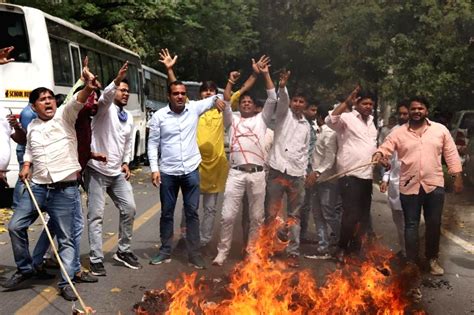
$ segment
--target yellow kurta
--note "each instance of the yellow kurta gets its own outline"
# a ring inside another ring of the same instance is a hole
[[[216,193],[224,191],[228,170],[228,165],[224,147],[224,137],[223,114],[214,108],[201,115],[198,125],[197,134],[197,141],[201,155],[202,161],[199,167],[200,175],[200,189],[202,193]]]

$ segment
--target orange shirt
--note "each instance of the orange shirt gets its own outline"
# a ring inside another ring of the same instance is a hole
[[[420,184],[427,194],[432,191],[437,187],[444,187],[444,179],[441,161],[441,155],[443,155],[450,174],[458,173],[462,171],[461,161],[457,151],[456,146],[448,130],[444,125],[426,119],[428,123],[420,137],[411,129],[407,123],[392,131],[387,137],[377,151],[386,156],[390,157],[393,152],[397,151],[399,160],[401,164],[400,173],[400,193],[407,195],[415,195],[419,193]]]

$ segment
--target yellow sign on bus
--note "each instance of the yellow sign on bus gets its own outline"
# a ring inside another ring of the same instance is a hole
[[[5,98],[19,98],[23,99],[25,98],[29,98],[31,91],[27,90],[6,90],[5,93]]]

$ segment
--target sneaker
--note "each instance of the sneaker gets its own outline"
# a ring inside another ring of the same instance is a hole
[[[305,254],[304,257],[310,259],[327,260],[332,258],[330,254],[328,252],[324,251],[316,251],[313,253],[309,254]]]
[[[212,265],[221,267],[222,266],[223,266],[225,259],[223,255],[218,254],[214,259],[212,263]]]
[[[90,271],[92,275],[97,276],[106,276],[106,271],[102,262],[94,263],[90,262]]]
[[[161,254],[159,254],[151,259],[149,263],[153,265],[159,265],[165,263],[170,263],[171,261],[171,260],[170,256],[166,255],[159,253]]]
[[[75,274],[73,281],[77,283],[94,283],[98,282],[98,278],[96,277],[95,277],[89,273],[84,271],[82,271],[80,272]]]
[[[189,258],[189,262],[188,265],[200,270],[205,269],[206,269],[205,263],[201,255],[199,255]]]
[[[129,252],[122,252],[118,251],[114,254],[113,259],[115,260],[122,263],[127,267],[131,269],[135,269],[136,270],[142,268],[141,264],[138,261],[138,259],[133,253]]]
[[[65,300],[70,301],[76,301],[77,299],[77,297],[74,292],[71,286],[69,285],[63,286],[65,287],[60,288],[60,294]]]
[[[287,258],[287,263],[288,267],[293,268],[298,268],[300,266],[299,261],[299,256],[295,254],[289,254]]]
[[[444,270],[440,265],[438,259],[434,258],[429,260],[430,272],[433,275],[437,276],[441,276],[444,274]]]
[[[19,272],[21,271],[16,271],[12,276],[12,277],[2,284],[3,287],[9,289],[15,288],[17,286],[21,283],[29,279],[34,276],[35,273],[34,272],[24,273]]]

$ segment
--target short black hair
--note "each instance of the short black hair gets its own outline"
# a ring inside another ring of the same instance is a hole
[[[317,116],[319,116],[323,121],[329,114],[329,107],[325,106],[323,107],[318,107],[318,109]]]
[[[217,94],[218,89],[217,84],[213,81],[203,81],[199,89],[199,93],[209,90],[214,90]]]
[[[363,90],[361,89],[358,93],[356,97],[360,99],[356,102],[359,103],[365,99],[370,99],[375,103],[377,103],[377,99],[376,95],[373,91],[367,90]]]
[[[430,105],[426,97],[422,96],[413,96],[409,101],[409,105],[410,107],[412,102],[417,102],[423,104],[428,110],[430,106]]]
[[[41,94],[45,92],[49,92],[54,98],[55,96],[54,92],[50,89],[45,87],[39,87],[31,91],[29,98],[29,103],[32,104],[33,104],[37,101]]]
[[[256,103],[255,99],[249,92],[245,92],[241,94],[239,98],[239,105],[241,102],[244,98],[244,97],[248,97],[252,100],[255,105]]]
[[[408,99],[401,99],[403,100],[399,101],[396,107],[397,112],[400,109],[398,108],[404,107],[408,109],[409,109],[409,107],[410,103]]]
[[[120,83],[124,83],[128,85],[130,85],[128,79],[125,78],[121,80]]]
[[[298,97],[303,98],[306,102],[308,104],[310,99],[308,95],[303,89],[299,88],[295,89],[291,97],[292,98]]]
[[[172,94],[171,93],[171,87],[174,86],[182,85],[185,86],[185,85],[182,81],[176,80],[174,81],[169,83],[167,89],[168,95]]]

